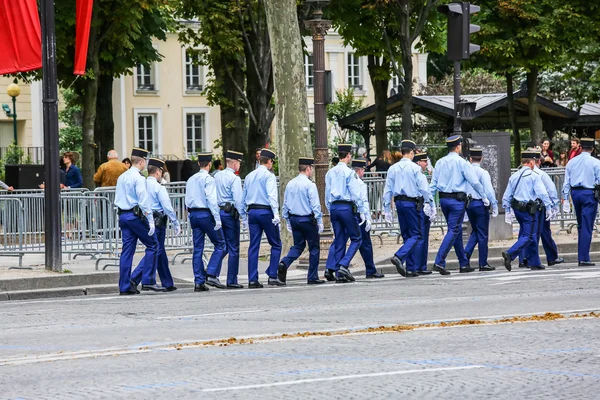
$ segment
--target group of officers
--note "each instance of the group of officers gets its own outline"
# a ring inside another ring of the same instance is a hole
[[[312,180],[314,159],[301,157],[298,161],[298,176],[287,183],[280,215],[276,176],[271,172],[276,154],[268,149],[261,149],[258,167],[246,177],[244,186],[238,174],[244,154],[234,151],[226,151],[226,169],[212,177],[209,173],[213,154],[198,154],[199,171],[186,182],[185,203],[193,236],[193,265],[195,292],[208,291],[210,286],[223,289],[240,289],[244,286],[238,283],[240,230],[249,231],[250,241],[248,252],[248,288],[260,288],[258,262],[261,240],[264,232],[270,246],[270,260],[266,272],[268,286],[285,286],[287,270],[309,245],[308,284],[324,284],[318,274],[320,235],[324,231],[323,217],[316,185]],[[481,167],[483,149],[471,147],[469,162],[462,157],[462,136],[455,135],[447,139],[448,154],[437,161],[430,185],[426,177],[428,155],[408,139],[401,142],[402,159],[391,167],[387,174],[383,198],[385,221],[392,224],[392,201],[396,208],[403,244],[390,260],[400,275],[411,278],[436,272],[447,276],[446,258],[452,248],[456,251],[461,273],[473,272],[470,259],[475,247],[479,247],[478,271],[494,271],[488,263],[488,234],[490,217],[498,217],[498,204],[489,173]],[[132,167],[118,178],[115,199],[123,242],[121,255],[119,288],[122,295],[139,294],[138,285],[142,283],[142,290],[175,291],[164,245],[167,224],[170,219],[176,236],[181,233],[181,226],[172,207],[166,188],[159,184],[165,169],[164,161],[148,157],[147,150],[136,148],[131,153]],[[372,221],[366,184],[362,180],[366,165],[363,159],[352,160],[351,145],[341,143],[338,148],[339,163],[326,173],[325,203],[330,215],[334,240],[329,250],[324,277],[328,281],[343,283],[356,280],[348,268],[353,258],[359,251],[365,263],[366,278],[384,278],[375,267],[370,233]],[[538,253],[538,245],[541,238],[549,266],[563,262],[552,239],[549,222],[559,211],[560,203],[554,183],[539,166],[541,161],[539,148],[522,151],[522,168],[511,176],[502,199],[506,222],[511,224],[515,217],[520,225],[518,241],[502,254],[505,268],[510,271],[512,261],[519,256],[519,266],[536,270],[544,269]],[[581,139],[583,153],[568,163],[563,191],[563,211],[570,211],[569,194],[572,198],[578,225],[580,266],[592,266],[589,256],[592,232],[600,194],[600,161],[589,156],[594,144],[593,139]],[[427,268],[429,227],[437,217],[436,194],[448,228],[431,269]],[[293,238],[293,246],[285,257],[281,259],[282,245],[280,237],[281,216]],[[138,239],[146,246],[144,257],[132,273],[132,263]],[[203,265],[203,255],[206,235],[215,247],[207,266]],[[473,227],[467,245],[463,246],[462,225],[468,219]],[[227,280],[224,285],[220,280],[221,265],[226,254],[228,258]],[[162,286],[155,284],[157,272]],[[147,180],[141,173],[147,167]]]

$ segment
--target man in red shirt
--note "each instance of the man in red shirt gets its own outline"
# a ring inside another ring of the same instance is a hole
[[[568,156],[568,160],[570,160],[575,157],[581,154],[582,150],[580,146],[580,140],[577,138],[572,138],[571,141],[571,148],[569,151]]]

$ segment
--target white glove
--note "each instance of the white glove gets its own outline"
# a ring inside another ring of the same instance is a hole
[[[292,234],[293,233],[291,225],[289,221],[286,223],[286,227],[288,231],[288,232]]]
[[[321,234],[323,233],[324,229],[324,224],[322,223],[318,223],[318,233]]]
[[[359,227],[360,226],[361,226],[366,222],[366,218],[365,215],[361,214],[360,217]]]
[[[385,222],[391,225],[393,224],[392,213],[390,212],[386,212],[385,215]]]
[[[249,227],[248,226],[248,221],[249,220],[245,219],[243,221],[242,219],[241,226],[243,231],[248,231]]]
[[[554,214],[553,215],[553,210],[551,209],[546,209],[546,221],[550,221],[552,218]]]
[[[512,213],[507,211],[505,214],[505,222],[508,224],[512,224],[513,220],[513,218]]]
[[[219,222],[216,222],[214,229],[214,231],[217,231],[222,228],[222,224],[221,221],[217,221]]]
[[[562,205],[563,212],[568,213],[570,213],[571,210],[570,203],[568,200],[565,200]]]
[[[276,215],[272,220],[273,225],[277,226],[281,223],[279,215]]]
[[[489,199],[485,198],[482,199],[482,200],[485,207],[486,207],[490,206],[490,202]]]
[[[179,236],[180,235],[182,230],[181,227],[181,226],[177,220],[172,222],[173,227],[175,236]]]
[[[427,204],[424,204],[423,209],[424,214],[428,217],[431,215],[432,210],[432,206],[428,203],[425,203]]]
[[[152,223],[149,223],[149,227],[148,236],[154,236],[155,232],[155,226],[154,222],[150,222]]]
[[[499,210],[497,205],[495,205],[494,207],[493,205],[492,212],[492,218],[494,218],[498,217],[499,213]]]
[[[367,220],[365,224],[365,230],[366,232],[370,232],[372,226],[372,222],[369,220]]]

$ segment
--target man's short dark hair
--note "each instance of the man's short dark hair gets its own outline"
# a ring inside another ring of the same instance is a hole
[[[300,173],[301,172],[304,172],[310,167],[312,166],[306,165],[299,165],[298,169]]]
[[[147,167],[148,171],[148,174],[152,174],[156,173],[157,169],[158,171],[159,169],[157,166],[153,165]]]
[[[272,160],[271,158],[263,156],[261,156],[260,159],[260,163],[261,165],[265,165],[268,164],[269,161]]]
[[[332,164],[337,165],[339,162],[339,157],[333,157],[332,160]]]
[[[409,152],[415,151],[411,148],[407,147],[402,147],[401,150],[402,155],[406,155],[411,153]]]
[[[471,159],[475,162],[481,162],[482,158],[481,156],[471,156]]]
[[[131,156],[131,161],[132,165],[136,165],[143,160],[144,160],[144,158],[136,156]]]
[[[529,158],[526,158],[522,159],[522,164],[528,164],[532,161],[534,161],[534,159]]]
[[[339,152],[339,158],[340,160],[346,158],[349,153],[345,152]]]
[[[218,159],[214,161],[213,166],[216,171],[220,166],[221,166],[222,162],[220,159]]]
[[[449,151],[455,151],[456,149],[460,144],[460,143],[454,146],[448,147]]]
[[[202,161],[198,163],[200,168],[206,168],[210,163],[210,161]]]

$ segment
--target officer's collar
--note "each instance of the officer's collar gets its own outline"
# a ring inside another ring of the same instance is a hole
[[[140,173],[141,173],[141,171],[137,166],[133,166],[133,164],[130,169],[135,170],[139,171],[137,172]]]
[[[204,169],[200,169],[199,173],[202,174],[206,174],[210,173],[208,171]]]
[[[157,182],[159,181],[153,176],[148,176],[147,180],[148,179],[149,180],[153,180]]]
[[[235,174],[235,172],[232,168],[228,167],[224,170],[227,171],[229,171]]]

